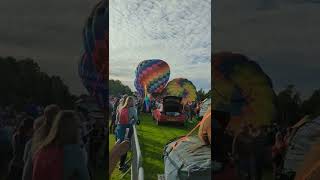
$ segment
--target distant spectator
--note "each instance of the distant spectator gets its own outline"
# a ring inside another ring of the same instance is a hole
[[[116,100],[113,106],[112,111],[112,120],[110,126],[110,132],[111,134],[114,133],[115,129],[115,125],[117,110],[118,105],[119,107],[120,99],[116,99]]]
[[[267,141],[267,137],[265,132],[263,132],[261,128],[254,128],[253,133],[254,149],[254,160],[253,165],[254,171],[252,176],[253,176],[255,180],[261,180],[262,178],[263,170],[266,165],[267,161],[267,158],[266,158],[268,151],[267,146],[268,142]]]
[[[245,124],[243,124],[241,130],[239,134],[235,136],[233,144],[233,156],[235,160],[237,165],[238,175],[239,179],[242,180],[250,178],[251,172],[251,163],[253,145],[253,141],[250,134],[249,133],[249,126]]]
[[[27,143],[25,147],[23,159],[25,164],[25,162],[26,162],[30,152],[31,151],[32,139],[30,139]],[[33,131],[36,132],[41,126],[44,121],[44,117],[42,116],[38,118],[34,121],[33,126]]]
[[[27,142],[27,143],[24,150],[23,161],[24,161],[24,165],[22,179],[25,180],[29,179],[32,180],[32,167],[31,160],[28,159],[31,158],[31,154],[32,138]],[[42,116],[35,120],[33,124],[33,129],[35,133],[41,126],[44,121],[44,117]]]
[[[12,140],[13,154],[13,158],[10,163],[9,167],[9,171],[8,175],[7,180],[21,180],[23,171],[24,163],[23,158],[25,146],[31,137],[33,132],[33,121],[35,121],[31,118],[27,118],[22,121],[17,130],[13,136]]]
[[[293,130],[291,127],[289,128],[287,128],[286,135],[285,133],[284,140],[285,146],[288,147],[292,136]]]
[[[276,135],[275,139],[275,143],[272,148],[272,152],[273,170],[273,175],[275,179],[276,179],[280,172],[283,164],[283,159],[285,148],[285,143],[283,142],[283,138],[280,131]]]

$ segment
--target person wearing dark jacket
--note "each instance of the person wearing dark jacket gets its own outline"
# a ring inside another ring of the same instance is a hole
[[[252,177],[254,177],[255,180],[261,180],[262,178],[263,169],[264,169],[267,159],[266,160],[267,152],[267,139],[265,133],[264,133],[259,129],[255,129],[252,135],[253,135],[253,143],[254,147],[253,150],[254,154],[252,168],[253,168]]]
[[[237,165],[239,180],[243,180],[250,179],[251,171],[251,165],[253,153],[252,148],[253,150],[253,141],[251,135],[249,134],[249,130],[248,126],[244,126],[239,134],[235,136],[233,144],[233,155]]]
[[[25,146],[26,144],[31,138],[33,131],[33,122],[34,120],[30,117],[28,117],[24,119],[23,120],[19,126],[12,139],[13,157],[9,165],[9,172],[7,178],[7,180],[21,180],[23,171],[24,163],[23,159]]]
[[[118,108],[120,100],[121,99],[117,98],[113,106],[112,111],[112,117],[111,121],[110,130],[109,130],[111,134],[114,133],[115,129],[116,124],[115,126],[115,124],[117,111],[117,106]]]

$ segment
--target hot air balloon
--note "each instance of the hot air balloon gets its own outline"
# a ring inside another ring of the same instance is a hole
[[[170,70],[169,66],[165,61],[158,59],[152,59],[150,60],[146,60],[141,62],[136,69],[136,78],[134,84],[136,88],[138,93],[141,97],[145,97],[148,93],[152,94],[153,93],[161,93],[165,87],[169,79],[170,75]]]
[[[90,94],[96,98],[97,102],[102,109],[106,109],[108,106],[107,100],[108,96],[108,93],[107,84],[103,77],[100,73],[98,73],[94,65],[92,60],[84,53],[79,63],[78,68],[79,75],[83,84],[86,88]]]
[[[92,96],[96,97],[97,101],[101,108],[106,109],[108,105],[108,91],[107,87],[108,73],[108,13],[107,2],[106,0],[102,0],[94,7],[87,20],[84,27],[83,32],[84,52],[82,57],[79,63],[79,75],[84,85],[89,92]]]
[[[85,53],[86,53],[91,56],[94,48],[94,40],[92,29],[93,20],[93,16],[95,12],[101,3],[102,2],[100,2],[96,4],[88,17],[85,23],[83,30],[83,41]]]
[[[86,22],[83,31],[83,40],[86,54],[92,58],[97,69],[97,71],[105,76],[108,75],[108,57],[109,53],[108,44],[108,10],[106,6],[106,0],[102,0],[93,9]]]
[[[175,96],[182,97],[182,104],[186,104],[186,103],[195,101],[197,98],[197,94],[196,87],[194,86],[192,82],[187,79],[181,78],[178,78],[171,80],[167,85],[164,92],[165,97],[166,96]]]
[[[92,25],[93,38],[94,42],[94,48],[92,54],[92,58],[96,66],[98,72],[104,76],[108,75],[108,59],[109,55],[108,30],[109,32],[108,25],[108,18],[109,20],[108,10],[106,7],[106,1],[102,1],[101,5],[99,5],[94,13]]]
[[[272,84],[271,79],[266,75],[258,64],[244,56],[240,54],[225,52],[213,55],[213,76],[212,80],[214,89],[213,94],[213,109],[230,113],[231,117],[227,128],[237,131],[242,123],[249,123],[255,126],[269,125],[275,117],[276,110],[275,107],[275,95]]]

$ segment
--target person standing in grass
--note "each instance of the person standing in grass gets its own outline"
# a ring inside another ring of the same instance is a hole
[[[133,126],[137,121],[138,119],[136,106],[135,108],[134,103],[133,97],[130,96],[126,98],[124,105],[119,108],[119,113],[117,114],[116,123],[117,121],[116,134],[117,144],[123,142],[126,138],[129,142],[133,132]],[[127,155],[127,153],[125,153],[120,159],[120,165],[119,170],[125,172],[129,167],[125,163]]]
[[[116,108],[116,112],[115,125],[114,124],[115,128],[114,126],[115,129],[114,134],[115,132],[115,137],[117,137],[116,131],[117,125],[119,122],[118,123],[119,117],[118,119],[120,111],[120,110],[123,106],[125,102],[126,96],[125,96],[121,98],[120,97],[119,103]],[[117,138],[116,139],[117,141]]]
[[[186,102],[183,107],[184,114],[185,114],[187,118],[186,117],[186,121],[189,121],[190,117],[190,110],[191,112],[189,102]]]
[[[115,103],[113,105],[112,112],[112,116],[110,128],[110,134],[113,134],[115,130],[115,124],[117,111],[117,107],[118,107],[120,102],[119,98],[116,98]]]

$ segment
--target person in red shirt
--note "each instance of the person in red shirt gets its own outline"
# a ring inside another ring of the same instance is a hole
[[[60,111],[60,107],[54,104],[51,104],[46,107],[44,111],[44,115],[40,117],[37,120],[41,121],[40,125],[41,124],[33,134],[33,136],[25,150],[25,162],[23,170],[22,180],[32,180],[32,170],[33,166],[32,162],[32,158],[34,154],[35,149],[37,149],[47,136],[48,135],[55,117],[58,113]]]
[[[119,108],[119,113],[117,114],[116,121],[117,122],[116,133],[117,143],[121,143],[125,140],[130,140],[131,137],[133,132],[133,125],[136,124],[136,123],[138,119],[137,114],[137,110],[134,105],[134,101],[132,97],[130,96],[126,98],[124,105]],[[125,163],[126,158],[127,154],[125,154],[121,157],[120,162],[120,166],[119,170],[124,172],[129,168]]]
[[[56,117],[53,123],[49,133],[45,139],[35,151],[33,158],[33,167],[32,180],[71,180],[75,179],[80,180],[90,180],[88,169],[87,165],[86,167],[85,153],[80,145],[80,119],[77,114],[73,111],[60,111]]]

